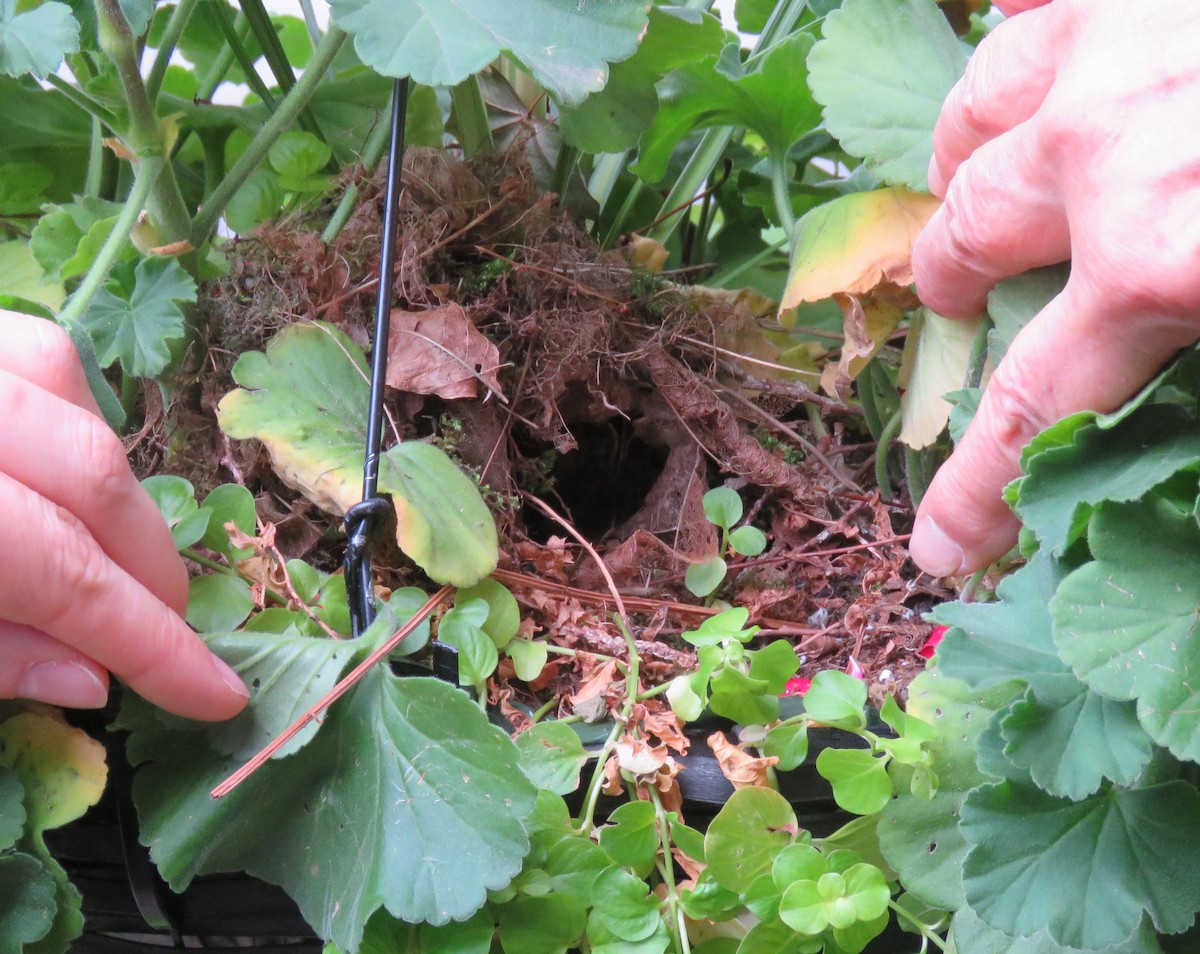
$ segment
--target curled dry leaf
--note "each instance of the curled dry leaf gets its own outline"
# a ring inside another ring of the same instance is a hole
[[[753,757],[730,741],[723,732],[718,731],[709,736],[707,741],[717,759],[721,771],[736,789],[748,787],[770,787],[766,771],[778,763],[778,757]]]
[[[420,394],[432,394],[447,400],[478,397],[480,383],[503,398],[497,374],[500,364],[499,352],[495,344],[477,330],[461,306],[454,302],[420,312],[392,311],[389,341],[389,358],[386,384],[393,389]]]

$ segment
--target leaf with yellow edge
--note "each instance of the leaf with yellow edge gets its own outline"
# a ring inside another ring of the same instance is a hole
[[[820,301],[838,294],[865,296],[881,285],[907,286],[912,283],[911,254],[913,241],[940,204],[937,198],[896,187],[846,194],[811,210],[798,222],[790,271],[781,306],[781,319],[786,325],[789,311],[802,303]]]
[[[907,346],[902,376],[907,373],[907,389],[902,396],[902,424],[900,440],[916,450],[934,443],[949,419],[952,405],[942,396],[948,392],[962,388],[973,342],[981,319],[951,320],[923,309],[910,328],[910,342],[916,341],[915,346]]]
[[[268,343],[266,352],[247,352],[238,359],[231,374],[241,388],[226,395],[219,404],[218,417],[224,432],[235,439],[258,438],[268,448],[274,468],[283,480],[325,510],[338,515],[360,500],[369,390],[365,358],[357,346],[332,326],[315,323],[288,327]],[[397,518],[396,543],[437,582],[469,587],[491,572],[497,562],[498,546],[495,525],[477,487],[438,447],[410,440],[389,448],[380,458],[379,491],[392,495]]]
[[[62,826],[78,818],[100,799],[107,777],[104,747],[81,730],[50,714],[32,711],[18,714],[0,723],[0,765],[12,770],[24,787],[28,829],[36,834]]]

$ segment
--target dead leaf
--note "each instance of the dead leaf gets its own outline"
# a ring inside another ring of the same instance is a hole
[[[723,732],[718,731],[709,736],[707,741],[717,759],[721,771],[736,789],[748,787],[770,787],[767,770],[778,763],[778,757],[754,757],[729,741]]]
[[[496,374],[500,366],[499,352],[495,344],[477,330],[461,306],[451,303],[421,312],[411,312],[397,309],[392,312],[389,339],[389,359],[386,383],[391,389],[421,394],[431,394],[447,399],[472,398],[478,396],[480,383],[504,399]]]
[[[668,762],[670,757],[666,746],[651,746],[645,739],[626,736],[615,744],[615,751],[620,769],[638,778],[655,777]]]
[[[653,239],[633,233],[629,238],[626,247],[626,252],[631,264],[643,267],[651,271],[657,272],[661,271],[669,256],[667,249],[659,242]]]
[[[821,386],[830,396],[844,398],[850,397],[850,385],[884,344],[903,316],[903,309],[891,303],[874,298],[860,299],[854,295],[838,294],[833,297],[843,312],[844,326],[844,343],[837,365],[827,364],[821,374]]]
[[[802,303],[821,301],[838,294],[865,296],[880,285],[908,286],[912,283],[911,254],[913,241],[940,204],[935,197],[895,187],[872,191],[848,194],[818,207],[805,215],[799,224],[790,274],[781,305],[781,321],[787,325],[789,311]]]

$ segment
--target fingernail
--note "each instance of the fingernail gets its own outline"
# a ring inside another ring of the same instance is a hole
[[[250,694],[248,689],[238,675],[225,662],[215,655],[210,655],[215,669],[231,692],[244,698],[248,699]]]
[[[90,669],[76,662],[56,662],[48,661],[31,665],[24,673],[16,689],[16,696],[65,707],[87,709],[103,707],[107,702],[108,690],[104,682]]]
[[[958,574],[962,571],[965,559],[963,550],[934,520],[926,516],[918,516],[909,548],[913,561],[931,576],[940,577]]]

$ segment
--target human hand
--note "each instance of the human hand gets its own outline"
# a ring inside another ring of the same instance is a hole
[[[160,512],[132,475],[121,443],[100,416],[68,335],[48,321],[0,310],[0,479],[0,698],[28,698],[71,707],[92,708],[106,703],[109,670],[150,701],[185,717],[213,720],[231,717],[244,707],[249,694],[239,679],[181,619],[187,603],[187,576]]]
[[[989,383],[979,410],[959,448],[937,474],[919,510],[910,547],[915,562],[934,575],[970,572],[994,561],[1014,544],[1019,524],[1001,498],[1001,489],[1018,474],[1020,449],[1039,431],[1070,412],[1113,410],[1135,393],[1175,352],[1200,337],[1200,128],[1200,9],[1192,0],[1143,0],[1135,6],[1098,0],[1057,0],[1030,8],[1030,0],[1001,4],[1023,13],[1003,22],[980,45],[963,78],[948,97],[935,132],[930,187],[946,200],[915,244],[913,266],[919,294],[930,309],[952,318],[982,313],[989,291],[999,280],[1037,266],[1072,260],[1067,288],[1019,333]]]

